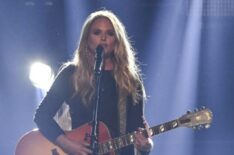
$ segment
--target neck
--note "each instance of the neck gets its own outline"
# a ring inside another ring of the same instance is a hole
[[[113,67],[113,63],[111,59],[112,58],[106,58],[104,61],[104,70],[113,70],[114,66]]]

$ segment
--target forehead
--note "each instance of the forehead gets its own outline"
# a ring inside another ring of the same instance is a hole
[[[112,24],[110,20],[104,17],[100,17],[100,18],[95,19],[91,25],[90,28],[93,29],[97,29],[95,28],[102,29],[114,29]]]

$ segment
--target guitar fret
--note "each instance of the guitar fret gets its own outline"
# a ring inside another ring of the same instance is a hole
[[[108,146],[109,150],[112,150],[113,149],[113,145],[112,141],[108,141]]]
[[[103,144],[99,144],[99,154],[103,154],[106,150],[107,152],[106,144],[107,143],[101,143]]]
[[[118,140],[118,145],[119,147],[117,148],[122,148],[120,147],[124,146],[123,141],[120,137]]]
[[[117,147],[118,145],[117,149],[121,148],[122,143],[121,139],[118,138],[117,141]]]
[[[129,144],[133,144],[134,142],[134,135],[133,134],[129,134],[129,140],[130,140]]]
[[[103,150],[102,154],[110,151],[111,150],[113,150],[113,145],[111,141],[112,140],[108,141],[102,144],[103,146]]]
[[[177,121],[178,120],[172,120],[174,121],[167,122],[165,123],[151,128],[152,130],[152,135],[154,135],[165,132],[172,129],[177,128],[179,125]]]
[[[123,141],[123,142],[125,146],[128,145],[127,137],[126,136],[122,137]]]
[[[117,139],[114,139],[114,145],[115,149],[118,149],[119,148]]]
[[[102,149],[102,153],[103,153],[108,151],[108,143],[105,143],[101,146],[103,146]]]
[[[128,135],[130,134],[126,135],[126,142],[128,146],[130,143],[130,135]]]
[[[126,140],[125,136],[121,137],[120,138],[122,142],[122,146],[126,146]]]
[[[113,139],[113,147],[114,149],[118,149],[118,145],[116,139]]]
[[[108,151],[109,151],[109,147],[108,143],[105,143],[105,152]]]
[[[99,153],[99,154],[103,153],[104,149],[103,151],[103,145],[99,145],[99,151],[98,149]]]
[[[105,152],[109,150],[108,147],[108,143],[104,143],[103,147],[104,145],[104,152]]]
[[[161,132],[164,132],[166,129],[164,125],[161,125],[159,128],[160,133]]]

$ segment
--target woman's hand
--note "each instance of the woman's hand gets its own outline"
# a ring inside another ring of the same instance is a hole
[[[147,133],[147,137],[144,136],[142,132],[144,130],[143,128],[139,128],[135,135],[135,147],[139,150],[145,152],[150,152],[152,150],[153,146],[153,142],[151,138],[151,134],[152,135],[150,130],[148,124],[145,124],[146,128],[145,126],[145,129]]]
[[[92,150],[89,149],[90,144],[86,142],[76,142],[72,141],[69,139],[64,135],[61,135],[57,138],[56,143],[56,144],[60,147],[67,153],[73,155],[88,155],[92,154]]]

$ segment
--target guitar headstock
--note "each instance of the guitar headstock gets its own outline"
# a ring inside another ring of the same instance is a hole
[[[212,112],[208,108],[202,107],[201,109],[197,109],[193,112],[186,112],[188,113],[184,115],[178,119],[180,126],[192,128],[199,128],[197,129],[204,128],[209,128],[212,121],[213,116]]]

